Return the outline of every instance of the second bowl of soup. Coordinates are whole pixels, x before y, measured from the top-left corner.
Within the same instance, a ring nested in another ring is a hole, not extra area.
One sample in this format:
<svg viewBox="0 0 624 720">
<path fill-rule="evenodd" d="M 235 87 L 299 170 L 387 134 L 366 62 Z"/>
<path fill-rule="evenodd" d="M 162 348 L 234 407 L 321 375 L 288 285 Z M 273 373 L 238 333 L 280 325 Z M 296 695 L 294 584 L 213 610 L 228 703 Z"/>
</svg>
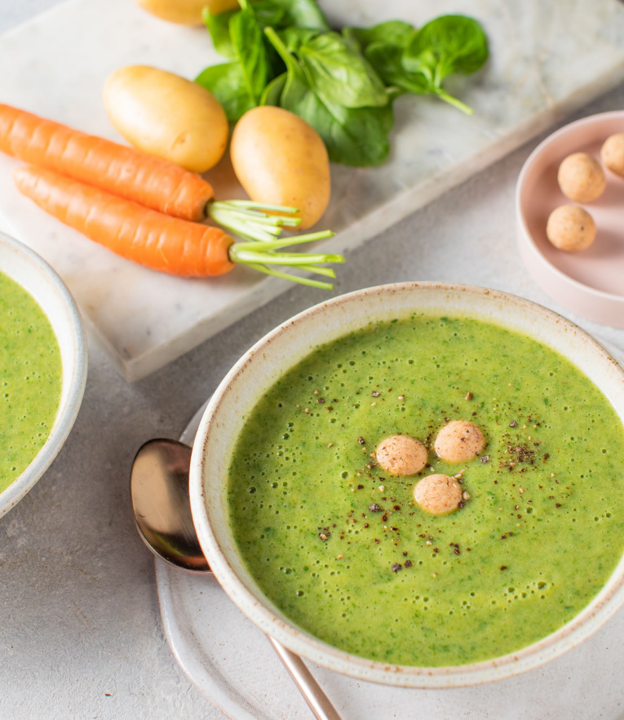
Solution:
<svg viewBox="0 0 624 720">
<path fill-rule="evenodd" d="M 66 286 L 50 266 L 29 248 L 6 235 L 0 234 L 0 516 L 7 512 L 33 487 L 57 455 L 71 430 L 81 403 L 87 374 L 87 346 L 79 312 Z"/>
</svg>

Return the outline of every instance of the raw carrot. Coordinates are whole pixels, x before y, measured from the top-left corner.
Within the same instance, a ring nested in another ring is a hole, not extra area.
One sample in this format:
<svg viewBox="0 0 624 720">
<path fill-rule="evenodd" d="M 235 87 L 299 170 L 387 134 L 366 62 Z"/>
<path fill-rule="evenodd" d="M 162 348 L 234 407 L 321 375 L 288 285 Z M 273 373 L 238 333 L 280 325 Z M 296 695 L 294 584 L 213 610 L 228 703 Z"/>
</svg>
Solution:
<svg viewBox="0 0 624 720">
<path fill-rule="evenodd" d="M 199 176 L 171 163 L 126 146 L 81 132 L 4 104 L 0 104 L 0 151 L 27 162 L 58 172 L 158 211 L 187 220 L 198 221 L 205 219 L 207 204 L 215 196 L 212 186 Z"/>
<path fill-rule="evenodd" d="M 234 240 L 221 229 L 172 217 L 144 207 L 130 200 L 123 199 L 99 189 L 39 167 L 25 166 L 16 169 L 12 175 L 19 190 L 54 217 L 119 255 L 152 269 L 175 275 L 201 277 L 222 275 L 235 268 L 227 253 Z"/>
<path fill-rule="evenodd" d="M 18 172 L 16 182 L 22 191 L 55 216 L 121 255 L 153 268 L 180 275 L 215 275 L 230 271 L 235 263 L 245 264 L 261 272 L 319 288 L 332 289 L 331 284 L 287 273 L 267 266 L 286 265 L 334 278 L 334 270 L 318 266 L 330 262 L 344 262 L 343 256 L 308 253 L 275 253 L 285 246 L 330 238 L 334 233 L 326 231 L 277 240 L 283 228 L 294 229 L 300 225 L 297 208 L 263 204 L 247 200 L 215 201 L 212 187 L 199 176 L 164 160 L 125 146 L 81 132 L 0 103 L 0 150 L 48 171 L 40 174 L 32 167 Z M 251 242 L 236 243 L 221 231 L 230 244 L 216 267 L 203 253 L 208 239 L 218 237 L 214 229 L 170 225 L 164 217 L 196 222 L 208 219 Z M 158 213 L 155 217 L 144 215 L 147 207 Z M 76 191 L 78 197 L 72 201 L 71 188 Z M 130 205 L 115 202 L 115 198 L 128 201 Z M 111 213 L 109 223 L 105 213 Z"/>
<path fill-rule="evenodd" d="M 269 265 L 293 266 L 334 279 L 335 273 L 332 269 L 318 266 L 327 263 L 342 263 L 345 259 L 339 255 L 314 253 L 280 253 L 275 250 L 294 244 L 300 244 L 331 237 L 333 233 L 326 231 L 291 238 L 277 239 L 284 220 L 253 209 L 254 204 L 244 201 L 216 204 L 218 213 L 231 214 L 233 226 L 240 224 L 250 235 L 252 241 L 237 243 L 221 229 L 169 216 L 47 169 L 31 165 L 17 168 L 12 175 L 19 190 L 51 215 L 117 254 L 147 267 L 174 275 L 202 277 L 222 275 L 232 270 L 235 263 L 245 264 L 261 272 L 318 288 L 331 289 L 331 284 L 279 271 Z M 275 208 L 286 212 L 291 208 Z"/>
</svg>

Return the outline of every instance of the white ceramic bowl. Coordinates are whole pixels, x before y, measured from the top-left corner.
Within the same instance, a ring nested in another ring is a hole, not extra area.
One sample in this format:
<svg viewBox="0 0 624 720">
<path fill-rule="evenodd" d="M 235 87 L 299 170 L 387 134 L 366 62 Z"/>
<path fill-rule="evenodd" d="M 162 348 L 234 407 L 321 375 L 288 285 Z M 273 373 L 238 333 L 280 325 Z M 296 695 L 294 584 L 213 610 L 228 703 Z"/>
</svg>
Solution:
<svg viewBox="0 0 624 720">
<path fill-rule="evenodd" d="M 60 348 L 62 364 L 62 386 L 60 403 L 54 423 L 47 441 L 33 460 L 20 476 L 6 489 L 0 493 L 0 517 L 9 511 L 33 487 L 49 466 L 58 453 L 72 428 L 82 400 L 86 380 L 88 359 L 86 340 L 79 313 L 72 297 L 64 283 L 50 266 L 34 252 L 16 240 L 0 233 L 0 271 L 22 286 L 37 302 L 46 315 L 53 329 Z"/>
<path fill-rule="evenodd" d="M 566 357 L 591 379 L 611 402 L 620 418 L 624 421 L 624 371 L 604 348 L 576 326 L 558 315 L 526 300 L 492 290 L 444 283 L 406 283 L 363 290 L 336 298 L 307 310 L 269 333 L 241 358 L 216 390 L 202 418 L 193 450 L 190 480 L 191 506 L 201 546 L 217 578 L 234 603 L 259 627 L 295 652 L 322 666 L 364 680 L 405 687 L 456 687 L 506 678 L 536 667 L 562 654 L 589 636 L 624 604 L 624 557 L 604 588 L 588 607 L 557 632 L 514 654 L 465 666 L 428 668 L 387 665 L 351 655 L 320 641 L 296 626 L 261 593 L 238 554 L 227 519 L 227 474 L 234 445 L 246 417 L 263 394 L 280 376 L 320 344 L 340 337 L 373 321 L 408 316 L 415 311 L 467 316 L 493 322 L 525 334 L 556 350 Z"/>
<path fill-rule="evenodd" d="M 556 249 L 547 239 L 546 226 L 549 215 L 558 206 L 573 203 L 562 194 L 557 181 L 558 167 L 564 158 L 573 152 L 586 152 L 600 161 L 600 148 L 611 134 L 624 132 L 624 111 L 613 111 L 587 117 L 569 124 L 546 138 L 532 153 L 526 161 L 519 176 L 516 191 L 516 209 L 518 246 L 523 262 L 538 285 L 551 297 L 573 312 L 590 320 L 617 328 L 624 328 L 624 205 L 621 200 L 624 189 L 624 179 L 606 170 L 607 187 L 602 196 L 593 202 L 581 205 L 593 216 L 598 231 L 597 238 L 591 247 L 580 253 L 569 253 Z"/>
</svg>

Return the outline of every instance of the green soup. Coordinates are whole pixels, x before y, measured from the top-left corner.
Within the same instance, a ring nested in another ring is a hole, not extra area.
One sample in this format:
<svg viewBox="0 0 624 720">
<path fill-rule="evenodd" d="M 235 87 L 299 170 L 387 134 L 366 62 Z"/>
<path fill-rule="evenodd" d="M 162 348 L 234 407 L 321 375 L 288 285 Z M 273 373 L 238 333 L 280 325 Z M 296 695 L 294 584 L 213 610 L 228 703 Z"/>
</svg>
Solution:
<svg viewBox="0 0 624 720">
<path fill-rule="evenodd" d="M 0 491 L 6 489 L 26 468 L 44 445 L 51 431 L 60 402 L 62 370 L 60 350 L 52 328 L 44 313 L 32 297 L 14 281 L 0 272 Z"/>
<path fill-rule="evenodd" d="M 557 630 L 588 604 L 606 582 L 624 552 L 624 428 L 606 397 L 565 358 L 531 339 L 490 324 L 467 319 L 419 317 L 372 326 L 318 348 L 271 387 L 246 420 L 232 456 L 228 493 L 230 521 L 235 539 L 251 573 L 266 596 L 301 628 L 341 650 L 382 662 L 423 666 L 462 665 L 517 651 Z M 431 449 L 436 433 L 450 419 L 467 419 L 479 425 L 488 442 L 481 456 L 459 466 L 443 462 L 430 451 L 428 467 L 416 477 L 392 477 L 376 466 L 371 455 L 383 438 L 401 433 L 418 438 Z M 469 497 L 461 510 L 441 518 L 428 515 L 412 500 L 415 483 L 431 471 L 452 475 L 463 469 L 462 484 Z"/>
</svg>

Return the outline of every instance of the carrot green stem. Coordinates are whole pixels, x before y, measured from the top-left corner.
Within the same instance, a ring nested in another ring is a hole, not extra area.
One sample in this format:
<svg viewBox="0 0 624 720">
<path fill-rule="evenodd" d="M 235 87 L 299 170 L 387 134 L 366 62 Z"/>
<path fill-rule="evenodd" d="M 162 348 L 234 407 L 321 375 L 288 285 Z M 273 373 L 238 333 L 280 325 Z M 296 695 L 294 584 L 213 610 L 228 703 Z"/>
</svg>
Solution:
<svg viewBox="0 0 624 720">
<path fill-rule="evenodd" d="M 214 222 L 243 237 L 260 241 L 272 241 L 274 237 L 263 228 L 261 229 L 248 222 L 236 217 L 232 214 L 220 209 L 211 209 L 210 213 L 210 217 Z"/>
<path fill-rule="evenodd" d="M 301 223 L 301 219 L 296 217 L 284 216 L 267 215 L 267 213 L 244 209 L 237 206 L 232 207 L 225 203 L 214 202 L 211 207 L 212 211 L 225 211 L 239 218 L 257 222 L 261 222 L 265 224 L 281 225 L 285 226 L 298 227 Z"/>
<path fill-rule="evenodd" d="M 298 283 L 304 285 L 321 289 L 332 290 L 333 286 L 332 284 L 303 277 L 297 276 L 267 267 L 261 264 L 251 264 L 248 266 L 260 272 L 261 272 Z"/>
<path fill-rule="evenodd" d="M 232 245 L 229 250 L 230 260 L 234 263 L 245 264 L 261 272 L 303 284 L 324 289 L 333 289 L 331 284 L 286 273 L 269 266 L 288 266 L 332 278 L 336 278 L 335 271 L 321 266 L 327 263 L 344 263 L 344 257 L 336 254 L 275 252 L 288 246 L 308 243 L 332 237 L 334 233 L 328 230 L 294 237 L 276 239 L 282 232 L 282 227 L 295 228 L 301 223 L 301 219 L 285 215 L 269 215 L 268 211 L 275 213 L 294 213 L 299 212 L 294 208 L 240 200 L 238 201 L 215 201 L 208 204 L 207 212 L 210 219 L 246 240 Z"/>
<path fill-rule="evenodd" d="M 294 222 L 294 218 L 287 223 L 283 218 L 276 216 L 264 216 L 257 213 L 238 211 L 231 211 L 233 216 L 241 219 L 247 221 L 262 225 L 280 226 L 288 224 L 290 226 L 295 227 L 301 222 Z"/>
<path fill-rule="evenodd" d="M 335 279 L 336 275 L 335 271 L 331 268 L 328 268 L 316 265 L 299 265 L 298 269 L 307 271 Z"/>
<path fill-rule="evenodd" d="M 286 206 L 268 204 L 245 200 L 231 200 L 227 201 L 218 201 L 214 203 L 219 202 L 224 205 L 248 209 L 253 209 L 255 208 L 267 211 L 272 211 L 293 214 L 299 212 L 298 208 Z"/>
<path fill-rule="evenodd" d="M 344 263 L 343 256 L 332 254 L 288 253 L 267 253 L 244 250 L 244 243 L 241 244 L 232 246 L 230 250 L 230 259 L 234 262 L 250 264 L 267 263 L 274 265 L 286 265 L 291 266 L 308 265 L 312 265 L 324 263 Z"/>
<path fill-rule="evenodd" d="M 296 237 L 291 237 L 268 241 L 258 242 L 248 242 L 244 243 L 246 250 L 263 251 L 277 250 L 292 245 L 306 243 L 329 238 L 335 236 L 332 231 L 328 230 Z"/>
<path fill-rule="evenodd" d="M 254 228 L 259 231 L 268 233 L 273 236 L 277 237 L 282 234 L 282 229 L 273 225 L 266 226 L 259 223 L 254 222 L 248 224 L 249 227 Z"/>
</svg>

